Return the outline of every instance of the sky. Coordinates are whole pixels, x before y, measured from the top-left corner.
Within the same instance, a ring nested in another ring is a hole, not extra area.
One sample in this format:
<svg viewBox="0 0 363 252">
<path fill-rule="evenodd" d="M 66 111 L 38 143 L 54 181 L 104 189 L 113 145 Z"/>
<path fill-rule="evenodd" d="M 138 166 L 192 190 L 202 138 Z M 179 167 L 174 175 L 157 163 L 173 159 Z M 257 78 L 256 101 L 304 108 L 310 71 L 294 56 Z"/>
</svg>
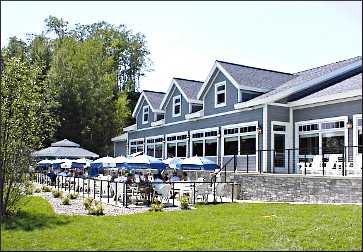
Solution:
<svg viewBox="0 0 363 252">
<path fill-rule="evenodd" d="M 44 28 L 44 20 L 50 15 L 65 19 L 71 26 L 77 23 L 88 24 L 103 21 L 116 25 L 124 24 L 135 32 L 143 33 L 146 37 L 148 47 L 151 53 L 152 67 L 153 71 L 148 73 L 140 80 L 141 90 L 167 91 L 173 77 L 205 81 L 216 59 L 246 65 L 291 73 L 357 56 L 362 55 L 362 2 L 257 2 L 180 2 L 136 2 L 97 1 L 47 2 L 43 1 L 21 2 L 5 2 L 1 1 L 1 47 L 6 46 L 9 37 L 14 36 L 25 39 L 27 33 L 40 33 Z"/>
</svg>

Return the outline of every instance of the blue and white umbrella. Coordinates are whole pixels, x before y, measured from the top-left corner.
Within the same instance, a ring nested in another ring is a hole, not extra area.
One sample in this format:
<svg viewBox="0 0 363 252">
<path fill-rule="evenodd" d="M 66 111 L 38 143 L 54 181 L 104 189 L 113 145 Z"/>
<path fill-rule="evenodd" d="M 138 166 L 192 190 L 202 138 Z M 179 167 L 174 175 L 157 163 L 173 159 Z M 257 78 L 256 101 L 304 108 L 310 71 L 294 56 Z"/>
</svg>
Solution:
<svg viewBox="0 0 363 252">
<path fill-rule="evenodd" d="M 174 158 L 169 158 L 162 161 L 162 162 L 166 164 L 167 166 L 168 167 L 172 169 L 176 169 L 177 167 L 176 168 L 177 163 L 178 163 L 183 159 L 178 157 L 172 157 Z"/>
<path fill-rule="evenodd" d="M 44 160 L 42 160 L 37 163 L 37 167 L 42 168 L 42 169 L 47 168 L 52 165 L 52 162 L 54 161 L 46 159 Z"/>
<path fill-rule="evenodd" d="M 123 168 L 127 168 L 127 164 L 129 160 L 129 159 L 123 156 L 119 156 L 114 158 L 114 162 L 116 163 L 116 168 L 122 169 Z"/>
<path fill-rule="evenodd" d="M 62 164 L 66 162 L 70 162 L 70 160 L 68 159 L 56 159 L 52 161 L 52 165 L 53 169 L 60 169 Z"/>
<path fill-rule="evenodd" d="M 176 168 L 178 169 L 185 170 L 203 170 L 214 171 L 214 170 L 219 168 L 219 167 L 215 162 L 203 157 L 194 156 L 194 157 L 187 158 L 183 160 L 182 160 L 176 164 Z"/>
<path fill-rule="evenodd" d="M 130 158 L 127 164 L 127 168 L 130 170 L 135 169 L 143 169 L 141 170 L 147 169 L 162 170 L 166 168 L 166 166 L 163 162 L 156 158 L 146 155 L 141 155 L 134 157 Z"/>
<path fill-rule="evenodd" d="M 110 168 L 114 168 L 117 166 L 113 157 L 108 157 L 108 156 L 96 160 L 90 163 L 90 170 L 88 174 L 90 176 L 97 176 L 100 172 L 101 169 Z"/>
<path fill-rule="evenodd" d="M 79 159 L 73 160 L 72 161 L 71 167 L 73 168 L 76 168 L 83 169 L 90 166 L 90 163 L 91 161 L 87 159 L 83 158 Z"/>
</svg>

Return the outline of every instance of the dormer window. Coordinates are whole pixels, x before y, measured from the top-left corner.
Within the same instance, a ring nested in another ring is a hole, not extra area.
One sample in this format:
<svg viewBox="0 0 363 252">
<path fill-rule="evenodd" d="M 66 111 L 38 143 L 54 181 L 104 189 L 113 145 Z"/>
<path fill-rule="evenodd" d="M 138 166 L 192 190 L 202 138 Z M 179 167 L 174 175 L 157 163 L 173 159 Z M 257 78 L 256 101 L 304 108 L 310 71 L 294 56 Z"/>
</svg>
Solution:
<svg viewBox="0 0 363 252">
<path fill-rule="evenodd" d="M 149 120 L 149 106 L 143 106 L 143 118 L 142 122 L 143 124 L 147 124 Z"/>
<path fill-rule="evenodd" d="M 180 95 L 173 97 L 173 117 L 176 117 L 181 116 L 181 95 Z"/>
<path fill-rule="evenodd" d="M 215 86 L 215 107 L 221 107 L 226 105 L 226 83 L 224 80 L 223 82 L 217 83 Z"/>
</svg>

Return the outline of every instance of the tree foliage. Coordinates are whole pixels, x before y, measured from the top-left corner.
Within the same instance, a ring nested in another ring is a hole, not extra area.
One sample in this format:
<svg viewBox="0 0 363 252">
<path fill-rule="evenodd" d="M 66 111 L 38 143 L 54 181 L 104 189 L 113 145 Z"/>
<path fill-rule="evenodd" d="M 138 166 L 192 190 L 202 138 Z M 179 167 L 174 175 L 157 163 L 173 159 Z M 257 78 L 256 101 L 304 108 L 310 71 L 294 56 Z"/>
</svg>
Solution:
<svg viewBox="0 0 363 252">
<path fill-rule="evenodd" d="M 57 118 L 52 114 L 58 103 L 53 99 L 54 95 L 53 89 L 49 86 L 48 82 L 40 80 L 41 68 L 37 66 L 33 66 L 14 57 L 4 57 L 4 67 L 1 74 L 1 117 L 0 170 L 0 192 L 1 214 L 3 215 L 12 211 L 16 205 L 21 195 L 20 189 L 26 179 L 26 173 L 31 162 L 30 153 L 41 146 L 45 139 L 52 135 L 57 124 Z"/>
</svg>

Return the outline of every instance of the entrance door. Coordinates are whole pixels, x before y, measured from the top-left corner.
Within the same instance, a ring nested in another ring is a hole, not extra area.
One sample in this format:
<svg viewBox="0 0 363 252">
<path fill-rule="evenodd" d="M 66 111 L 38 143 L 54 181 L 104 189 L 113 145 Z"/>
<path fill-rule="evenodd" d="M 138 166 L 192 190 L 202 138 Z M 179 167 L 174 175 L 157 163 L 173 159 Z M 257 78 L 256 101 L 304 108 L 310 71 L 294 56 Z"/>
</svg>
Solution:
<svg viewBox="0 0 363 252">
<path fill-rule="evenodd" d="M 280 122 L 272 122 L 271 129 L 271 150 L 271 166 L 272 164 L 271 171 L 274 173 L 287 173 L 287 166 L 288 166 L 287 162 L 288 156 L 287 158 L 288 153 L 287 148 L 287 131 L 288 123 Z"/>
</svg>

